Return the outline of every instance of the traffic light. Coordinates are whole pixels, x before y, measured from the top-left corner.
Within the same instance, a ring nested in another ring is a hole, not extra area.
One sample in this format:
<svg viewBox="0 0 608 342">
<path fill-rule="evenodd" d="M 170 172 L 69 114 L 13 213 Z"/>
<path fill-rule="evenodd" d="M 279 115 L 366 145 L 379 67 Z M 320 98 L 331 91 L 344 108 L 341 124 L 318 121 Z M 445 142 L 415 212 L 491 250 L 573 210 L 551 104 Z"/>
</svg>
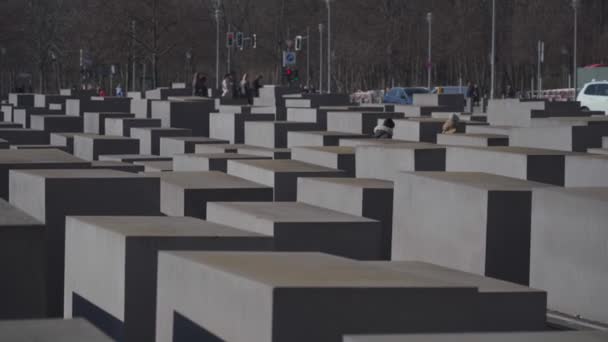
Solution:
<svg viewBox="0 0 608 342">
<path fill-rule="evenodd" d="M 237 32 L 236 35 L 236 44 L 237 48 L 241 49 L 242 50 L 244 46 L 244 40 L 243 33 L 241 32 Z"/>
<path fill-rule="evenodd" d="M 301 51 L 302 49 L 303 37 L 301 36 L 296 36 L 295 41 L 295 51 Z"/>
<path fill-rule="evenodd" d="M 252 48 L 256 49 L 257 47 L 257 34 L 253 34 L 252 37 Z"/>
<path fill-rule="evenodd" d="M 227 48 L 232 48 L 234 45 L 234 32 L 228 32 L 226 36 L 226 44 Z"/>
<path fill-rule="evenodd" d="M 293 72 L 293 81 L 297 81 L 301 80 L 299 78 L 299 70 L 297 69 L 296 68 Z"/>
</svg>

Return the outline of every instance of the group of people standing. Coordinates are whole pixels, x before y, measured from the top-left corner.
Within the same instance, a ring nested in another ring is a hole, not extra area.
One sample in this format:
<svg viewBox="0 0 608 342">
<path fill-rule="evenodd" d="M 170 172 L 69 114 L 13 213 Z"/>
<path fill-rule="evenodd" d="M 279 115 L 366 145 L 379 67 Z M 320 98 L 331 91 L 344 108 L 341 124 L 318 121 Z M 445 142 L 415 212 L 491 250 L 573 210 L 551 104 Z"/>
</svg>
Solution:
<svg viewBox="0 0 608 342">
<path fill-rule="evenodd" d="M 236 76 L 233 72 L 232 74 L 226 74 L 222 82 L 222 93 L 221 97 L 224 98 L 232 97 L 233 98 L 243 98 L 248 99 L 249 104 L 253 104 L 253 97 L 259 97 L 259 89 L 263 87 L 263 75 L 258 75 L 253 82 L 253 84 L 250 83 L 249 76 L 247 73 L 243 74 L 240 82 L 236 81 Z"/>
</svg>

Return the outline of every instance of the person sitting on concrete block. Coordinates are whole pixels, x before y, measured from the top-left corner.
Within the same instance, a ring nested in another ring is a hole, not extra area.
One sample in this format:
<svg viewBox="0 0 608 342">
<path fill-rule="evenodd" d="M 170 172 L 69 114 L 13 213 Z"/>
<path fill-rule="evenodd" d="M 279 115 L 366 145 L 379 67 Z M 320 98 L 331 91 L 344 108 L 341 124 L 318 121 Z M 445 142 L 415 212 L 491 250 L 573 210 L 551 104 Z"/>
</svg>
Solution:
<svg viewBox="0 0 608 342">
<path fill-rule="evenodd" d="M 391 118 L 387 118 L 389 119 L 384 120 L 383 124 L 379 125 L 378 126 L 374 128 L 374 137 L 377 139 L 392 139 L 393 135 L 393 130 L 395 126 L 394 122 Z"/>
<path fill-rule="evenodd" d="M 458 115 L 454 113 L 450 117 L 445 123 L 443 126 L 442 130 L 442 134 L 453 134 L 457 132 L 457 127 L 460 122 L 460 119 Z"/>
</svg>

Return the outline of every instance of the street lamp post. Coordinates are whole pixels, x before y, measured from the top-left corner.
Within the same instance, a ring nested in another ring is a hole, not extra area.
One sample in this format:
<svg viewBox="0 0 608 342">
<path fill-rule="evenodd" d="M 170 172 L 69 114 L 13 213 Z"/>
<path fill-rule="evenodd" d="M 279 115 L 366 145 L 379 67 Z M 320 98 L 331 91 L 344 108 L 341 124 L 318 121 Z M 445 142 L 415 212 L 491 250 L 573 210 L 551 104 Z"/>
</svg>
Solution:
<svg viewBox="0 0 608 342">
<path fill-rule="evenodd" d="M 491 77 L 490 98 L 493 99 L 495 95 L 495 71 L 496 49 L 496 0 L 492 0 L 492 26 L 491 59 Z"/>
<path fill-rule="evenodd" d="M 318 88 L 319 93 L 322 93 L 323 89 L 323 36 L 324 26 L 323 24 L 319 24 L 320 41 L 320 48 L 319 73 L 319 90 Z"/>
<path fill-rule="evenodd" d="M 428 89 L 431 89 L 432 67 L 432 14 L 430 11 L 428 14 L 427 12 L 428 32 L 428 52 L 427 73 L 427 85 Z"/>
<path fill-rule="evenodd" d="M 332 54 L 331 43 L 331 0 L 326 0 L 327 6 L 328 21 L 327 34 L 328 38 L 327 36 L 328 41 L 327 44 L 328 48 L 327 55 L 327 93 L 331 93 L 331 58 Z"/>
<path fill-rule="evenodd" d="M 578 11 L 580 4 L 580 0 L 572 0 L 572 5 L 574 12 L 574 40 L 573 45 L 574 43 L 573 50 L 573 81 L 575 93 L 575 100 L 577 95 L 578 89 L 578 31 Z"/>
<path fill-rule="evenodd" d="M 215 74 L 216 81 L 215 85 L 216 89 L 220 89 L 220 70 L 219 72 L 220 66 L 220 0 L 218 0 L 217 3 L 217 8 L 215 9 L 216 29 L 216 76 Z"/>
</svg>

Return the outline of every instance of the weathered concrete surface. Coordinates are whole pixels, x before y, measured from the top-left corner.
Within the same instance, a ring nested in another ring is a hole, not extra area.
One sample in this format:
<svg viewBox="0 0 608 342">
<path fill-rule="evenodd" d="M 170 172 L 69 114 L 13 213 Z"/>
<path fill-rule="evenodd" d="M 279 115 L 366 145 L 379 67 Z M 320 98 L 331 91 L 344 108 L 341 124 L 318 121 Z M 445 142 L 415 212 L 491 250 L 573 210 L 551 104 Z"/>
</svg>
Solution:
<svg viewBox="0 0 608 342">
<path fill-rule="evenodd" d="M 147 154 L 160 155 L 160 139 L 163 137 L 173 137 L 180 136 L 184 137 L 188 136 L 192 136 L 192 131 L 188 129 L 176 128 L 146 128 L 131 128 L 131 137 L 135 138 L 140 140 L 140 154 Z"/>
<path fill-rule="evenodd" d="M 490 147 L 486 148 L 468 147 L 448 147 L 446 157 L 446 171 L 463 172 L 482 172 L 526 180 L 562 186 L 565 184 L 565 161 L 566 155 L 571 155 L 571 152 L 515 147 Z"/>
<path fill-rule="evenodd" d="M 274 188 L 274 201 L 295 201 L 297 198 L 297 179 L 301 177 L 346 177 L 345 173 L 337 170 L 292 160 L 256 160 L 240 161 L 232 160 L 228 162 L 228 174 L 272 187 Z"/>
<path fill-rule="evenodd" d="M 70 99 L 66 100 L 65 111 L 67 115 L 76 116 L 83 116 L 83 114 L 87 112 L 98 113 L 130 113 L 130 106 L 131 98 L 107 97 L 92 97 L 90 98 Z"/>
<path fill-rule="evenodd" d="M 394 335 L 377 335 L 345 336 L 343 342 L 598 342 L 608 340 L 608 333 L 596 331 L 566 331 L 564 332 L 546 332 L 490 333 L 439 334 Z"/>
<path fill-rule="evenodd" d="M 260 121 L 271 122 L 275 120 L 275 114 L 252 114 L 230 113 L 225 113 L 221 112 L 219 113 L 211 113 L 210 118 L 210 129 L 209 136 L 218 139 L 227 140 L 231 143 L 236 144 L 241 144 L 245 142 L 245 122 L 252 121 Z"/>
<path fill-rule="evenodd" d="M 491 146 L 509 146 L 509 136 L 505 135 L 489 134 L 460 133 L 459 133 L 454 134 L 437 134 L 437 144 L 441 145 L 462 146 L 490 147 Z"/>
<path fill-rule="evenodd" d="M 149 100 L 166 100 L 170 97 L 181 96 L 192 96 L 192 89 L 183 89 L 161 88 L 156 88 L 158 89 L 149 90 L 145 92 L 145 98 Z"/>
<path fill-rule="evenodd" d="M 303 203 L 289 202 L 242 202 L 220 203 L 207 203 L 207 220 L 212 222 L 225 224 L 243 230 L 274 237 L 276 249 L 280 251 L 317 251 L 350 258 L 364 260 L 380 260 L 382 256 L 382 228 L 380 222 L 358 216 L 343 213 Z"/>
<path fill-rule="evenodd" d="M 370 334 L 377 333 L 454 332 L 492 330 L 500 330 L 512 325 L 508 320 L 509 315 L 487 315 L 482 319 L 483 311 L 471 305 L 480 294 L 474 286 L 445 283 L 347 259 L 315 253 L 175 252 L 160 252 L 159 257 L 156 341 L 168 341 L 173 336 L 183 334 L 181 322 L 174 320 L 174 312 L 189 320 L 192 327 L 203 335 L 205 330 L 223 340 L 236 342 L 267 341 L 317 341 L 340 342 L 345 332 Z M 520 327 L 531 325 L 527 320 Z"/>
<path fill-rule="evenodd" d="M 592 155 L 583 154 L 579 155 L 567 155 L 565 158 L 565 187 L 608 187 L 608 155 Z"/>
<path fill-rule="evenodd" d="M 57 150 L 41 150 L 34 149 L 30 150 L 0 150 L 0 198 L 7 200 L 9 199 L 9 170 L 26 169 L 71 169 L 84 168 L 88 167 L 90 163 L 82 159 L 73 156 L 67 153 Z"/>
<path fill-rule="evenodd" d="M 344 171 L 348 177 L 355 177 L 356 172 L 355 167 L 355 148 L 351 147 L 329 146 L 323 147 L 294 147 L 292 150 L 292 159 L 294 160 L 338 170 Z"/>
<path fill-rule="evenodd" d="M 245 144 L 250 145 L 271 148 L 284 148 L 288 147 L 288 132 L 301 131 L 314 131 L 319 129 L 316 123 L 282 122 L 254 122 L 250 121 L 245 123 Z"/>
<path fill-rule="evenodd" d="M 352 178 L 298 178 L 298 202 L 306 203 L 311 205 L 341 212 L 348 214 L 370 218 L 381 222 L 383 227 L 382 238 L 382 258 L 388 260 L 391 255 L 392 226 L 393 214 L 393 182 L 372 179 Z"/>
<path fill-rule="evenodd" d="M 364 139 L 340 139 L 339 146 L 350 147 L 355 147 L 369 145 L 377 145 L 381 146 L 388 145 L 401 144 L 416 143 L 412 141 L 401 140 L 395 139 L 372 139 L 366 138 Z"/>
<path fill-rule="evenodd" d="M 161 211 L 167 216 L 188 216 L 206 219 L 206 202 L 237 201 L 273 201 L 273 188 L 219 172 L 167 172 L 159 175 L 161 179 Z"/>
<path fill-rule="evenodd" d="M 172 161 L 172 157 L 164 157 L 160 156 L 150 155 L 130 154 L 132 155 L 102 155 L 99 157 L 100 161 L 117 161 L 121 162 L 132 163 L 136 161 Z"/>
<path fill-rule="evenodd" d="M 135 173 L 145 172 L 145 167 L 141 165 L 136 165 L 129 163 L 114 161 L 94 161 L 90 164 L 92 169 L 102 169 L 119 171 Z"/>
<path fill-rule="evenodd" d="M 394 211 L 393 228 L 392 260 L 417 260 L 432 263 L 446 267 L 527 285 L 529 280 L 530 223 L 532 212 L 532 193 L 534 189 L 547 187 L 547 185 L 483 173 L 420 172 L 416 173 L 401 173 L 395 183 L 394 207 L 399 209 Z"/>
<path fill-rule="evenodd" d="M 343 139 L 359 139 L 372 138 L 371 136 L 367 136 L 360 134 L 347 133 L 334 131 L 312 131 L 308 132 L 288 132 L 287 140 L 289 148 L 293 147 L 310 146 L 339 146 L 340 140 Z"/>
<path fill-rule="evenodd" d="M 136 115 L 129 113 L 98 113 L 86 112 L 83 114 L 84 120 L 84 133 L 97 134 L 102 135 L 106 134 L 106 119 L 113 118 L 134 118 Z"/>
<path fill-rule="evenodd" d="M 13 105 L 15 107 L 34 107 L 34 94 L 13 93 L 9 93 L 8 102 L 8 103 Z"/>
<path fill-rule="evenodd" d="M 136 139 L 114 136 L 109 136 L 93 134 L 79 134 L 74 136 L 74 154 L 75 156 L 89 161 L 98 160 L 100 155 L 111 155 L 115 154 L 119 155 L 137 153 L 140 151 L 140 141 Z"/>
<path fill-rule="evenodd" d="M 188 129 L 192 131 L 192 135 L 209 137 L 209 114 L 215 110 L 215 104 L 213 99 L 199 99 L 195 101 L 190 100 L 186 101 L 153 101 L 151 104 L 151 117 L 157 119 L 161 119 L 163 127 L 180 128 Z"/>
<path fill-rule="evenodd" d="M 5 140 L 12 144 L 49 144 L 49 133 L 39 130 L 35 130 L 24 128 L 0 128 L 0 138 Z"/>
<path fill-rule="evenodd" d="M 144 172 L 166 172 L 173 171 L 173 161 L 135 161 L 134 164 L 137 165 L 144 166 L 145 169 Z"/>
<path fill-rule="evenodd" d="M 108 335 L 117 340 L 126 341 L 153 341 L 155 332 L 157 260 L 158 250 L 198 250 L 202 251 L 227 250 L 272 250 L 274 245 L 271 238 L 221 225 L 187 217 L 95 216 L 68 217 L 66 224 L 66 276 L 64 296 L 65 318 L 80 316 L 89 320 Z M 83 308 L 81 304 L 82 298 L 102 312 L 101 316 Z M 115 324 L 109 326 L 103 318 L 111 318 Z"/>
<path fill-rule="evenodd" d="M 65 133 L 74 132 L 83 132 L 83 122 L 82 118 L 78 117 L 74 117 L 62 115 L 32 115 L 30 119 L 31 119 L 31 129 L 38 130 L 53 133 L 61 132 Z"/>
<path fill-rule="evenodd" d="M 70 153 L 69 152 L 66 147 L 57 146 L 49 145 L 12 145 L 11 144 L 10 149 L 17 150 L 32 149 L 45 150 L 54 149 Z"/>
<path fill-rule="evenodd" d="M 399 144 L 391 144 L 360 146 L 356 147 L 356 174 L 358 178 L 370 178 L 393 181 L 398 177 L 399 172 L 404 171 L 445 171 L 446 153 L 445 147 L 432 144 L 422 143 L 403 143 Z"/>
<path fill-rule="evenodd" d="M 291 149 L 283 148 L 276 149 L 274 148 L 268 148 L 244 145 L 237 148 L 237 152 L 241 154 L 254 155 L 264 157 L 268 157 L 272 159 L 291 159 Z"/>
<path fill-rule="evenodd" d="M 66 342 L 109 342 L 113 341 L 87 321 L 81 318 L 70 320 L 42 320 L 10 321 L 0 322 L 0 340 L 7 341 L 40 342 L 55 342 L 59 341 Z"/>
<path fill-rule="evenodd" d="M 10 145 L 6 140 L 0 139 L 0 149 L 7 149 L 11 146 Z"/>
<path fill-rule="evenodd" d="M 356 134 L 361 134 L 371 136 L 375 127 L 377 126 L 379 120 L 382 121 L 389 118 L 394 119 L 400 119 L 404 117 L 404 113 L 366 112 L 327 112 L 327 130 L 332 131 L 344 132 Z"/>
<path fill-rule="evenodd" d="M 219 140 L 210 138 L 200 137 L 164 137 L 160 139 L 160 155 L 165 156 L 172 156 L 178 154 L 194 153 L 196 145 L 215 144 L 228 144 L 229 142 L 225 140 Z"/>
<path fill-rule="evenodd" d="M 45 228 L 43 224 L 4 201 L 0 198 L 0 272 L 2 279 L 0 286 L 0 319 L 5 320 L 41 318 L 46 317 L 45 240 Z M 0 340 L 2 340 L 2 334 L 0 330 Z"/>
<path fill-rule="evenodd" d="M 249 160 L 272 159 L 268 157 L 264 157 L 234 153 L 220 153 L 218 154 L 178 154 L 174 155 L 173 166 L 174 171 L 217 171 L 227 173 L 227 164 L 229 160 Z"/>
<path fill-rule="evenodd" d="M 429 118 L 408 118 L 410 119 L 395 120 L 394 137 L 396 139 L 419 142 L 436 143 L 437 141 L 437 135 L 441 133 L 445 120 Z M 459 126 L 458 132 L 464 132 L 464 124 Z"/>
<path fill-rule="evenodd" d="M 605 290 L 608 286 L 608 268 L 606 262 L 606 247 L 608 243 L 608 232 L 607 228 L 608 216 L 608 188 L 583 188 L 563 189 L 554 188 L 534 191 L 532 206 L 531 261 L 530 282 L 532 286 L 546 290 L 548 294 L 549 308 L 573 316 L 579 316 L 585 319 L 608 324 L 608 298 L 605 294 Z"/>
<path fill-rule="evenodd" d="M 49 317 L 60 317 L 63 311 L 63 297 L 65 229 L 65 217 L 71 215 L 160 215 L 160 186 L 158 178 L 144 177 L 129 173 L 107 170 L 11 170 L 10 175 L 10 203 L 46 225 L 47 308 Z"/>
<path fill-rule="evenodd" d="M 601 138 L 608 133 L 608 125 L 586 125 L 582 126 L 562 125 L 563 126 L 519 128 L 512 131 L 510 136 L 511 146 L 515 146 L 535 148 L 541 148 L 565 151 L 580 152 L 585 152 L 590 148 L 599 148 L 602 144 Z"/>
<path fill-rule="evenodd" d="M 161 127 L 161 119 L 134 118 L 105 118 L 105 125 L 106 135 L 122 136 L 127 137 L 131 137 L 131 128 L 159 127 Z"/>
<path fill-rule="evenodd" d="M 73 153 L 73 146 L 74 136 L 80 133 L 71 132 L 73 133 L 51 133 L 50 136 L 50 144 L 56 146 L 65 147 L 68 153 Z"/>
</svg>

